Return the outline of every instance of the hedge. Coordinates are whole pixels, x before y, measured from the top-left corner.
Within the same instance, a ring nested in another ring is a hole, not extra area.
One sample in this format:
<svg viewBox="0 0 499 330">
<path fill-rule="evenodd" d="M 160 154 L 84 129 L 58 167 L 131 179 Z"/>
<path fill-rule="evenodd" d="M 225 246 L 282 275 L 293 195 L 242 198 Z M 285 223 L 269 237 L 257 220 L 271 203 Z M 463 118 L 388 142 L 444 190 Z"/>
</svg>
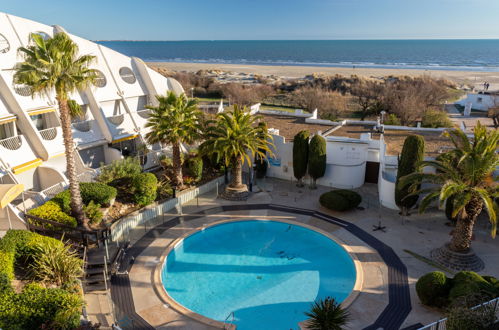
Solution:
<svg viewBox="0 0 499 330">
<path fill-rule="evenodd" d="M 403 214 L 408 214 L 407 210 L 413 207 L 417 202 L 420 196 L 416 195 L 406 197 L 410 194 L 413 193 L 419 189 L 419 187 L 410 188 L 410 186 L 402 187 L 399 183 L 400 178 L 413 173 L 419 170 L 418 163 L 424 159 L 424 155 L 425 141 L 423 137 L 418 135 L 410 135 L 405 139 L 399 161 L 396 180 L 395 195 L 395 201 L 401 210 Z"/>
<path fill-rule="evenodd" d="M 439 271 L 435 271 L 426 274 L 418 279 L 416 286 L 416 291 L 419 298 L 424 305 L 433 306 L 443 306 L 447 304 L 447 297 L 449 292 L 450 286 L 450 279 L 446 277 L 444 273 Z"/>
<path fill-rule="evenodd" d="M 357 193 L 353 191 L 349 190 L 340 189 L 324 193 L 320 196 L 319 201 L 321 205 L 329 209 L 336 211 L 346 211 L 357 207 L 362 201 L 362 197 Z"/>
<path fill-rule="evenodd" d="M 295 178 L 301 183 L 302 178 L 306 175 L 307 171 L 308 158 L 309 150 L 309 144 L 310 132 L 305 130 L 301 131 L 294 136 L 293 143 L 293 170 Z"/>
<path fill-rule="evenodd" d="M 492 299 L 499 296 L 499 285 L 497 279 L 491 276 L 483 276 L 471 271 L 460 271 L 452 279 L 446 278 L 442 272 L 431 272 L 419 278 L 416 284 L 416 291 L 422 303 L 429 306 L 444 307 L 451 305 L 460 305 L 464 299 L 471 298 L 479 296 L 480 300 Z"/>
<path fill-rule="evenodd" d="M 142 173 L 132 178 L 133 196 L 135 201 L 138 205 L 143 206 L 147 205 L 151 203 L 156 199 L 157 193 L 157 187 L 158 183 L 157 179 L 155 175 L 151 173 Z"/>
<path fill-rule="evenodd" d="M 97 204 L 104 206 L 110 206 L 110 202 L 116 197 L 117 193 L 116 188 L 109 186 L 109 185 L 97 182 L 82 182 L 79 184 L 80 188 L 80 193 L 84 204 L 87 205 L 92 201 Z M 71 198 L 69 190 L 66 190 L 54 196 L 52 200 L 58 204 L 64 212 L 68 214 L 71 212 L 70 205 Z"/>
<path fill-rule="evenodd" d="M 324 176 L 326 168 L 326 141 L 323 136 L 318 135 L 314 135 L 310 142 L 309 148 L 308 167 L 308 171 L 309 175 L 313 178 L 315 187 L 315 181 L 319 178 Z"/>
<path fill-rule="evenodd" d="M 35 216 L 46 220 L 50 220 L 56 222 L 76 228 L 77 222 L 75 218 L 69 215 L 64 212 L 59 204 L 53 201 L 49 201 L 44 204 L 40 206 L 29 211 L 28 212 L 29 215 Z M 42 226 L 46 228 L 51 228 L 55 226 L 48 224 L 39 224 L 34 220 L 29 220 L 34 224 Z"/>
<path fill-rule="evenodd" d="M 191 176 L 197 181 L 198 181 L 202 178 L 203 166 L 203 161 L 201 157 L 194 157 L 189 159 L 188 164 L 188 168 L 190 176 Z"/>
<path fill-rule="evenodd" d="M 47 289 L 33 283 L 27 285 L 20 294 L 15 293 L 10 283 L 14 276 L 14 265 L 17 261 L 30 262 L 36 257 L 37 246 L 44 243 L 63 244 L 62 242 L 50 237 L 43 236 L 33 232 L 22 230 L 9 230 L 0 241 L 0 328 L 6 330 L 39 329 L 44 326 L 51 329 L 73 329 L 79 325 L 79 317 L 83 301 L 79 295 L 69 293 L 64 290 L 52 288 Z"/>
</svg>

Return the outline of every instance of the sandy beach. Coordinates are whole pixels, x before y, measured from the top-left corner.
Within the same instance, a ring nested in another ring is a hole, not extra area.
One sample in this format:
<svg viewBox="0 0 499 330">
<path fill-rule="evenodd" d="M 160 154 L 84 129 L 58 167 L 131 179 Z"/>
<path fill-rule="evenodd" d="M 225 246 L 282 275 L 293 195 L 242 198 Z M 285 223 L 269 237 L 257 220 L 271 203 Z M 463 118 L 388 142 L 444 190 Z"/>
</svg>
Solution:
<svg viewBox="0 0 499 330">
<path fill-rule="evenodd" d="M 321 73 L 329 75 L 333 75 L 338 74 L 346 76 L 355 75 L 366 77 L 400 76 L 404 75 L 411 76 L 415 76 L 428 75 L 432 77 L 449 79 L 460 85 L 472 85 L 481 90 L 484 81 L 490 82 L 490 90 L 499 90 L 499 72 L 452 71 L 436 70 L 393 69 L 369 68 L 350 68 L 328 67 L 300 66 L 277 66 L 255 65 L 229 64 L 186 63 L 166 62 L 147 62 L 152 67 L 160 67 L 176 71 L 188 71 L 195 72 L 201 70 L 218 70 L 238 72 L 249 74 L 272 75 L 289 78 L 299 78 L 314 73 Z"/>
</svg>

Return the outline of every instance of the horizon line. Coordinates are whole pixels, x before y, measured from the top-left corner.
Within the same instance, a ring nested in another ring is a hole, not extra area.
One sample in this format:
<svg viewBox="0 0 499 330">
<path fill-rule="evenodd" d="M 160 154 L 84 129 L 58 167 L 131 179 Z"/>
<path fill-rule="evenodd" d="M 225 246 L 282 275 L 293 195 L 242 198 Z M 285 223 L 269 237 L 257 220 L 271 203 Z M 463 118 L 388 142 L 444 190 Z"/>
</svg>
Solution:
<svg viewBox="0 0 499 330">
<path fill-rule="evenodd" d="M 344 38 L 340 39 L 179 39 L 175 40 L 155 39 L 95 39 L 90 41 L 95 42 L 105 42 L 109 41 L 114 42 L 114 41 L 127 42 L 186 42 L 201 41 L 205 42 L 208 41 L 212 42 L 223 41 L 434 41 L 443 41 L 452 40 L 456 41 L 463 40 L 461 41 L 480 40 L 498 40 L 499 42 L 499 37 L 491 37 L 469 38 L 465 38 L 458 37 L 454 38 L 385 38 L 363 39 L 355 39 L 357 38 L 348 39 Z"/>
</svg>

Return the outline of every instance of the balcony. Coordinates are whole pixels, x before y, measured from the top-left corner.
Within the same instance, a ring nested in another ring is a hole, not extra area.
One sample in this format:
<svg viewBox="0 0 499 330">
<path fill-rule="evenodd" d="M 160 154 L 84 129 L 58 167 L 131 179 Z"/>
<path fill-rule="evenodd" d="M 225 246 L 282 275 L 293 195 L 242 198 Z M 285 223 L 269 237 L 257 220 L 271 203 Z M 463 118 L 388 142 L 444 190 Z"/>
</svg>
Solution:
<svg viewBox="0 0 499 330">
<path fill-rule="evenodd" d="M 107 125 L 112 136 L 113 142 L 123 139 L 129 138 L 137 135 L 137 130 L 131 116 L 126 113 L 120 114 L 106 117 L 106 122 L 109 124 Z"/>
<path fill-rule="evenodd" d="M 147 123 L 151 113 L 151 110 L 147 109 L 143 110 L 140 110 L 132 113 L 134 119 L 140 131 L 144 134 L 150 131 L 150 128 L 145 127 Z"/>
<path fill-rule="evenodd" d="M 105 139 L 96 121 L 94 120 L 86 120 L 84 121 L 76 122 L 72 124 L 72 129 L 73 137 L 75 142 L 78 146 L 95 142 Z"/>
<path fill-rule="evenodd" d="M 56 127 L 52 127 L 47 129 L 39 130 L 39 132 L 43 139 L 48 141 L 53 140 L 57 137 L 57 129 Z"/>
<path fill-rule="evenodd" d="M 0 157 L 7 166 L 11 168 L 31 162 L 37 158 L 30 147 L 23 135 L 17 135 L 4 139 L 0 140 Z"/>
</svg>

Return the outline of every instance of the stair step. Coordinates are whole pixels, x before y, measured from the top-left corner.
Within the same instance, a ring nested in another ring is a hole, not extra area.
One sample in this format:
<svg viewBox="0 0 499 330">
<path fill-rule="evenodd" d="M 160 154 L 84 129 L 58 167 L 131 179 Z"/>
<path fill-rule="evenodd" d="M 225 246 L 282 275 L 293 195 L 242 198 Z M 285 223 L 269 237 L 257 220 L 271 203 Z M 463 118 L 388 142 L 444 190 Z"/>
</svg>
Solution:
<svg viewBox="0 0 499 330">
<path fill-rule="evenodd" d="M 92 276 L 86 278 L 82 281 L 87 285 L 97 283 L 104 283 L 105 280 L 104 275 L 105 274 L 96 274 Z M 108 281 L 110 280 L 110 276 L 106 276 L 106 280 Z"/>
<path fill-rule="evenodd" d="M 102 274 L 105 270 L 106 269 L 102 266 L 103 267 L 95 267 L 87 268 L 85 273 L 86 273 L 87 276 L 97 274 Z"/>
<path fill-rule="evenodd" d="M 86 285 L 84 286 L 85 292 L 101 291 L 104 291 L 106 288 L 104 283 L 97 283 L 99 284 L 94 284 Z"/>
</svg>

